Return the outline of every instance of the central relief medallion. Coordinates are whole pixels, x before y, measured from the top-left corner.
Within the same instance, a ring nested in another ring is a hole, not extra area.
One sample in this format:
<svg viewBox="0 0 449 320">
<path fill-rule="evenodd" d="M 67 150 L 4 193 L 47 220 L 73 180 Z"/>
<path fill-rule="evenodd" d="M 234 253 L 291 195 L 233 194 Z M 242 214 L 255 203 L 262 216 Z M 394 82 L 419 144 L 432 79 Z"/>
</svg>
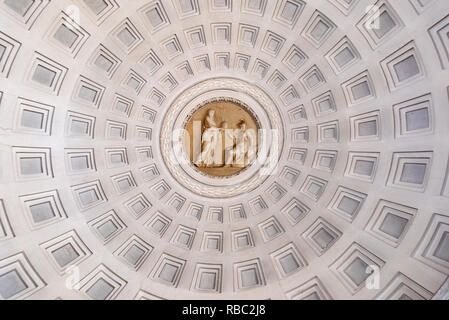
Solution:
<svg viewBox="0 0 449 320">
<path fill-rule="evenodd" d="M 225 99 L 206 103 L 198 108 L 188 120 L 186 125 L 185 144 L 185 150 L 189 152 L 190 161 L 195 168 L 204 174 L 217 177 L 229 177 L 237 174 L 253 163 L 257 159 L 258 145 L 258 133 L 259 127 L 255 116 L 250 113 L 249 109 L 238 102 Z"/>
</svg>

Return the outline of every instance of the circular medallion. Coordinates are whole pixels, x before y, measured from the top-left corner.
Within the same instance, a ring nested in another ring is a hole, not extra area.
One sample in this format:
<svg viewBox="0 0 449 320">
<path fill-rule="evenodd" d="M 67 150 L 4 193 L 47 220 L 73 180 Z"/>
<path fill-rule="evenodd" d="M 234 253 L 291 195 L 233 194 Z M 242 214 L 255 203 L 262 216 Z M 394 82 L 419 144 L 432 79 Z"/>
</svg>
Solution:
<svg viewBox="0 0 449 320">
<path fill-rule="evenodd" d="M 190 161 L 196 169 L 207 175 L 218 177 L 229 177 L 237 174 L 249 166 L 256 160 L 258 147 L 258 137 L 259 125 L 256 119 L 245 106 L 233 100 L 222 100 L 207 102 L 198 108 L 188 120 L 185 135 L 185 149 L 189 154 Z"/>
<path fill-rule="evenodd" d="M 173 178 L 187 189 L 202 196 L 218 198 L 228 198 L 252 191 L 261 185 L 275 171 L 283 149 L 284 133 L 284 126 L 276 104 L 273 99 L 260 88 L 244 81 L 232 78 L 214 78 L 199 83 L 187 89 L 173 101 L 165 116 L 161 127 L 160 144 L 162 157 Z M 227 138 L 230 143 L 226 144 L 226 132 L 230 136 L 231 130 L 236 135 Z M 248 128 L 254 129 L 252 134 Z"/>
</svg>

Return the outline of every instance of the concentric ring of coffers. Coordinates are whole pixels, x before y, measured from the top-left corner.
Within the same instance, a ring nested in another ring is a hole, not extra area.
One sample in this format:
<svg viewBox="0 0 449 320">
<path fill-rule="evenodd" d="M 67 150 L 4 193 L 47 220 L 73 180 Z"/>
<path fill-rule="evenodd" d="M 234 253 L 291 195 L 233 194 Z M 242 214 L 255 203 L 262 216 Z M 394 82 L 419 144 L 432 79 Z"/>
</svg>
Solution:
<svg viewBox="0 0 449 320">
<path fill-rule="evenodd" d="M 180 1 L 129 1 L 124 8 L 119 0 L 79 1 L 81 13 L 90 13 L 79 26 L 69 20 L 61 1 L 35 1 L 29 15 L 23 16 L 20 9 L 34 1 L 0 0 L 3 17 L 0 25 L 15 26 L 1 29 L 0 37 L 6 49 L 1 62 L 0 114 L 11 131 L 5 134 L 9 146 L 0 146 L 4 175 L 12 183 L 0 187 L 0 238 L 1 242 L 0 275 L 11 265 L 18 276 L 8 298 L 153 298 L 210 297 L 209 293 L 222 293 L 221 297 L 258 298 L 329 298 L 430 299 L 449 275 L 448 248 L 448 206 L 449 188 L 447 162 L 447 94 L 448 44 L 446 35 L 449 23 L 447 4 L 438 0 L 374 1 L 381 14 L 364 11 L 367 1 L 350 0 L 308 1 L 305 6 L 291 9 L 303 0 L 186 0 L 193 8 L 179 7 Z M 282 172 L 249 193 L 217 203 L 216 198 L 194 196 L 170 177 L 159 156 L 159 126 L 168 104 L 184 89 L 210 76 L 237 75 L 265 89 L 280 104 L 286 127 L 285 156 Z M 80 267 L 80 290 L 54 291 L 63 287 L 63 258 L 71 261 L 64 267 Z M 365 290 L 366 264 L 378 265 L 382 281 L 380 290 Z M 64 26 L 72 26 L 79 39 L 70 49 L 61 34 Z M 69 166 L 65 169 L 61 159 L 87 158 L 93 166 Z M 97 14 L 84 3 L 103 3 L 108 9 Z M 253 203 L 260 204 L 267 195 L 265 210 L 253 212 Z M 190 210 L 193 203 L 204 204 L 203 215 Z M 46 121 L 33 121 L 30 110 L 38 112 Z M 155 180 L 141 180 L 144 170 L 154 174 Z M 142 250 L 139 260 L 131 259 L 136 245 Z M 377 15 L 382 21 L 380 30 L 371 27 Z M 209 221 L 209 213 L 222 217 L 221 223 Z M 110 167 L 111 158 L 120 159 L 121 167 Z M 152 191 L 162 184 L 164 193 L 156 197 Z M 112 224 L 118 228 L 113 232 L 99 232 Z M 209 252 L 208 242 L 216 244 L 217 254 Z M 33 225 L 33 214 L 47 219 Z M 200 282 L 212 276 L 217 281 L 211 285 Z M 25 167 L 30 175 L 22 175 L 21 164 L 33 163 Z M 81 130 L 87 140 L 74 140 Z M 64 135 L 67 149 L 58 148 Z M 162 231 L 154 236 L 149 225 Z M 70 254 L 69 243 L 80 256 Z M 31 286 L 23 287 L 21 279 Z M 123 194 L 119 182 L 125 186 Z"/>
</svg>

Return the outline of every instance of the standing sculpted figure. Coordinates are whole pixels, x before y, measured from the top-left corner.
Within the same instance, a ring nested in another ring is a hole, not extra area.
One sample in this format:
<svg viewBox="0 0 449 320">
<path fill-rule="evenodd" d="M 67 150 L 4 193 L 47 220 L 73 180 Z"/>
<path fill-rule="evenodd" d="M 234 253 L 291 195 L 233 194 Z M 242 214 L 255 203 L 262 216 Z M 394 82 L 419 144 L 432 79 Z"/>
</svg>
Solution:
<svg viewBox="0 0 449 320">
<path fill-rule="evenodd" d="M 221 130 L 224 135 L 225 139 L 224 147 L 225 157 L 225 163 L 224 167 L 227 168 L 232 167 L 234 163 L 235 151 L 235 143 L 234 130 L 230 129 L 229 130 L 228 123 L 224 121 L 221 126 Z"/>
<path fill-rule="evenodd" d="M 253 161 L 257 153 L 257 149 L 256 134 L 254 130 L 247 130 L 247 125 L 245 120 L 240 120 L 235 136 L 236 142 L 235 150 L 234 152 L 235 156 L 235 160 L 234 167 L 245 167 L 245 159 L 249 164 Z"/>
</svg>

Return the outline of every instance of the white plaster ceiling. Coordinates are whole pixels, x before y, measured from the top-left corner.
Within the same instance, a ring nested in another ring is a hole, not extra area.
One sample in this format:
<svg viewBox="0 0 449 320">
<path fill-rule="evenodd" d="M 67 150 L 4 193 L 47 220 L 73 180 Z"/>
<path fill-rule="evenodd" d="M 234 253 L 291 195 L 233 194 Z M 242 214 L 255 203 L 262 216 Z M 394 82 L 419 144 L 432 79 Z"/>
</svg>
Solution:
<svg viewBox="0 0 449 320">
<path fill-rule="evenodd" d="M 250 299 L 369 299 L 431 299 L 449 275 L 448 89 L 449 47 L 449 2 L 433 0 L 272 0 L 73 0 L 0 0 L 0 294 L 6 299 Z M 177 98 L 195 86 L 213 79 L 225 90 L 238 83 L 260 90 L 269 98 L 279 115 L 283 131 L 279 170 L 236 196 L 216 198 L 188 190 L 167 167 L 160 149 L 164 118 Z M 379 286 L 373 288 L 365 284 L 369 264 L 379 276 Z"/>
</svg>

